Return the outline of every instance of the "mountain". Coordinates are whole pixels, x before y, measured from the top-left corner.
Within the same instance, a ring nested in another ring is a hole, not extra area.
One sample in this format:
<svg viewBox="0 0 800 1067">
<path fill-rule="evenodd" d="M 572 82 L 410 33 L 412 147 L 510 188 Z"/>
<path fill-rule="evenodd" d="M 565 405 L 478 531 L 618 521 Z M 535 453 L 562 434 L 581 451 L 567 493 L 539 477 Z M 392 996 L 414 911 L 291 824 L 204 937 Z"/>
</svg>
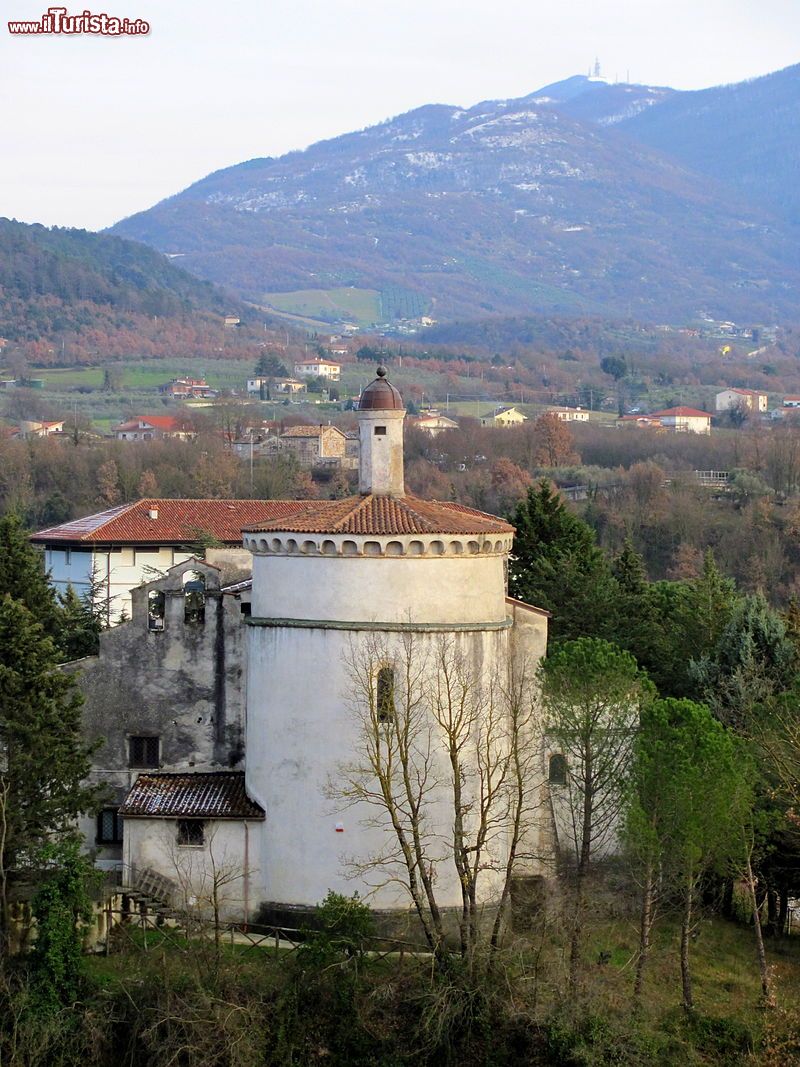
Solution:
<svg viewBox="0 0 800 1067">
<path fill-rule="evenodd" d="M 684 321 L 705 312 L 719 318 L 767 322 L 797 314 L 794 293 L 800 279 L 798 247 L 783 225 L 709 176 L 700 175 L 618 130 L 635 120 L 618 118 L 638 109 L 637 119 L 671 105 L 671 93 L 645 86 L 622 87 L 575 77 L 515 100 L 486 101 L 468 109 L 432 104 L 375 126 L 277 158 L 256 159 L 215 173 L 153 208 L 116 224 L 112 231 L 182 256 L 181 263 L 198 275 L 229 286 L 257 304 L 293 307 L 274 295 L 294 290 L 324 292 L 347 286 L 380 294 L 373 317 L 384 320 L 408 305 L 441 321 L 495 314 L 555 313 L 635 316 L 649 321 Z"/>
<path fill-rule="evenodd" d="M 601 80 L 578 76 L 544 88 L 536 93 L 533 98 L 536 102 L 553 104 L 561 112 L 579 120 L 596 123 L 602 126 L 619 124 L 663 103 L 676 94 L 671 88 L 623 83 L 608 83 Z"/>
<path fill-rule="evenodd" d="M 619 127 L 636 140 L 668 154 L 689 168 L 724 182 L 752 203 L 779 213 L 796 225 L 800 220 L 800 182 L 796 179 L 800 168 L 800 64 L 757 79 L 699 91 L 674 93 L 657 106 L 622 120 Z"/>
<path fill-rule="evenodd" d="M 105 354 L 125 354 L 134 350 L 149 354 L 179 354 L 178 350 L 218 349 L 225 314 L 249 316 L 253 311 L 217 287 L 175 266 L 166 256 L 136 241 L 71 229 L 48 228 L 0 218 L 0 336 L 44 363 L 58 341 L 76 362 L 92 358 L 101 348 Z"/>
</svg>

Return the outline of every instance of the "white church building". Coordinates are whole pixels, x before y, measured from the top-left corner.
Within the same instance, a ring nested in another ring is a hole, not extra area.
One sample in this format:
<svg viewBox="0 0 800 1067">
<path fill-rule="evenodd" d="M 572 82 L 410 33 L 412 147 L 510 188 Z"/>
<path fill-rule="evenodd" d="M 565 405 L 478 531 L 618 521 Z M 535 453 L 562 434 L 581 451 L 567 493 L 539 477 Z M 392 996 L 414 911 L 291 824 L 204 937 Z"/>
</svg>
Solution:
<svg viewBox="0 0 800 1067">
<path fill-rule="evenodd" d="M 374 760 L 384 717 L 413 691 L 433 694 L 442 683 L 442 650 L 474 680 L 473 693 L 506 690 L 514 660 L 536 665 L 547 648 L 547 613 L 506 597 L 507 567 L 515 530 L 504 520 L 453 502 L 424 501 L 405 492 L 403 465 L 404 405 L 381 367 L 375 380 L 363 391 L 357 413 L 360 439 L 359 495 L 343 500 L 282 502 L 280 512 L 243 529 L 243 546 L 252 553 L 252 586 L 240 622 L 246 644 L 242 752 L 225 764 L 194 751 L 190 761 L 164 761 L 164 742 L 135 739 L 145 765 L 129 763 L 130 787 L 116 810 L 125 879 L 138 869 L 203 898 L 217 871 L 226 869 L 224 913 L 236 921 L 253 921 L 257 915 L 279 917 L 316 906 L 330 890 L 365 898 L 378 913 L 410 914 L 411 903 L 397 859 L 397 841 L 389 815 L 381 807 Z M 453 807 L 429 723 L 414 738 L 416 772 L 430 775 L 421 819 L 441 907 L 459 908 L 462 898 L 458 873 L 446 856 L 453 832 Z M 526 831 L 520 873 L 542 874 L 542 856 L 553 849 L 550 806 L 540 804 Z M 487 874 L 481 883 L 482 902 L 490 905 L 499 892 L 508 855 L 509 832 L 499 821 L 486 844 Z M 540 797 L 547 788 L 545 740 L 531 735 L 538 770 L 525 788 Z M 484 716 L 498 715 L 499 701 L 487 701 L 473 719 L 474 742 L 484 737 Z M 466 758 L 465 781 L 479 781 L 481 769 Z M 167 639 L 145 629 L 141 640 L 156 644 Z"/>
</svg>

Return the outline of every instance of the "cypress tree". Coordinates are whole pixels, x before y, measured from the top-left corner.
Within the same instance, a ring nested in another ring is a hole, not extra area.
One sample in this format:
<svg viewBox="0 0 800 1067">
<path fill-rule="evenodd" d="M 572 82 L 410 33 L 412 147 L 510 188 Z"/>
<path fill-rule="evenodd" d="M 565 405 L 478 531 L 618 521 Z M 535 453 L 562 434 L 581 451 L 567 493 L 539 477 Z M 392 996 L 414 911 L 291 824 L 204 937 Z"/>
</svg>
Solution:
<svg viewBox="0 0 800 1067">
<path fill-rule="evenodd" d="M 49 636 L 56 638 L 60 628 L 59 608 L 55 592 L 48 580 L 41 555 L 30 542 L 27 532 L 19 517 L 13 513 L 0 518 L 0 596 L 6 594 L 24 605 L 40 624 Z"/>
<path fill-rule="evenodd" d="M 529 488 L 526 497 L 517 507 L 510 520 L 517 529 L 509 571 L 509 593 L 514 597 L 552 612 L 550 632 L 553 641 L 571 640 L 585 636 L 615 638 L 618 588 L 605 555 L 596 544 L 594 534 L 588 525 L 568 511 L 561 498 L 545 479 L 536 486 Z"/>
<path fill-rule="evenodd" d="M 81 697 L 72 676 L 59 670 L 57 647 L 25 605 L 6 594 L 0 597 L 0 801 L 4 810 L 2 847 L 0 862 L 3 914 L 5 914 L 7 872 L 25 870 L 31 863 L 32 854 L 44 844 L 74 835 L 74 821 L 80 812 L 93 810 L 97 804 L 97 789 L 83 785 L 89 771 L 92 746 L 86 744 L 81 735 Z"/>
</svg>

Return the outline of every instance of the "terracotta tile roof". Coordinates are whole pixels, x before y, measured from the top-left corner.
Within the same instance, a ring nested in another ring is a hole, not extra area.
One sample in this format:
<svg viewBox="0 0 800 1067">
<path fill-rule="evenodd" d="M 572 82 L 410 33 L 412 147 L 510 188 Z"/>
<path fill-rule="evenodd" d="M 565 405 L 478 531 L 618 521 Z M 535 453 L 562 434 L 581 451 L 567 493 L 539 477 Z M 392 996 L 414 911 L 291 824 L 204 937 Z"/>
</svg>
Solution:
<svg viewBox="0 0 800 1067">
<path fill-rule="evenodd" d="M 119 815 L 130 817 L 185 817 L 227 819 L 262 819 L 266 816 L 262 807 L 246 795 L 244 772 L 176 773 L 140 774 L 119 808 Z"/>
<path fill-rule="evenodd" d="M 345 437 L 343 432 L 336 427 L 316 425 L 299 425 L 287 428 L 281 435 L 281 437 L 300 438 L 308 437 L 313 438 L 320 436 L 323 430 L 333 430 Z"/>
<path fill-rule="evenodd" d="M 137 415 L 116 427 L 116 430 L 137 429 L 140 423 L 145 423 L 148 425 L 163 431 L 172 431 L 184 428 L 186 426 L 186 422 L 174 416 L 164 415 Z"/>
<path fill-rule="evenodd" d="M 254 523 L 246 528 L 250 532 L 345 533 L 383 535 L 422 534 L 430 533 L 479 534 L 512 533 L 514 528 L 497 517 L 451 502 L 426 501 L 410 496 L 399 498 L 371 494 L 336 501 L 298 502 L 293 514 Z"/>
<path fill-rule="evenodd" d="M 248 525 L 295 513 L 303 502 L 267 500 L 189 500 L 143 499 L 36 532 L 30 539 L 35 543 L 68 542 L 127 544 L 190 544 L 197 540 L 199 532 L 208 533 L 225 544 L 241 544 L 241 530 Z M 156 518 L 150 518 L 150 511 L 157 511 Z"/>
<path fill-rule="evenodd" d="M 699 417 L 711 419 L 710 413 L 687 407 L 680 406 L 652 413 L 650 417 L 655 418 L 659 418 L 667 416 L 692 417 Z"/>
</svg>

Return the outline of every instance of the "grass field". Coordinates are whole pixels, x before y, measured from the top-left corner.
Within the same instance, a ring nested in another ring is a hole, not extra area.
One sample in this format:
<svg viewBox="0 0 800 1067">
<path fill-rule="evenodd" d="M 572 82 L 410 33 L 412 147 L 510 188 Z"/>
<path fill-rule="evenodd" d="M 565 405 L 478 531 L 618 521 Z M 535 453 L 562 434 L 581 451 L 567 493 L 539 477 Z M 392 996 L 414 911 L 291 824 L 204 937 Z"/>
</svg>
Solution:
<svg viewBox="0 0 800 1067">
<path fill-rule="evenodd" d="M 265 293 L 262 298 L 267 305 L 273 307 L 279 311 L 324 322 L 332 322 L 342 319 L 356 322 L 361 325 L 369 325 L 380 321 L 381 306 L 380 293 L 376 290 L 351 287 L 329 289 L 312 289 L 278 293 Z"/>
</svg>

